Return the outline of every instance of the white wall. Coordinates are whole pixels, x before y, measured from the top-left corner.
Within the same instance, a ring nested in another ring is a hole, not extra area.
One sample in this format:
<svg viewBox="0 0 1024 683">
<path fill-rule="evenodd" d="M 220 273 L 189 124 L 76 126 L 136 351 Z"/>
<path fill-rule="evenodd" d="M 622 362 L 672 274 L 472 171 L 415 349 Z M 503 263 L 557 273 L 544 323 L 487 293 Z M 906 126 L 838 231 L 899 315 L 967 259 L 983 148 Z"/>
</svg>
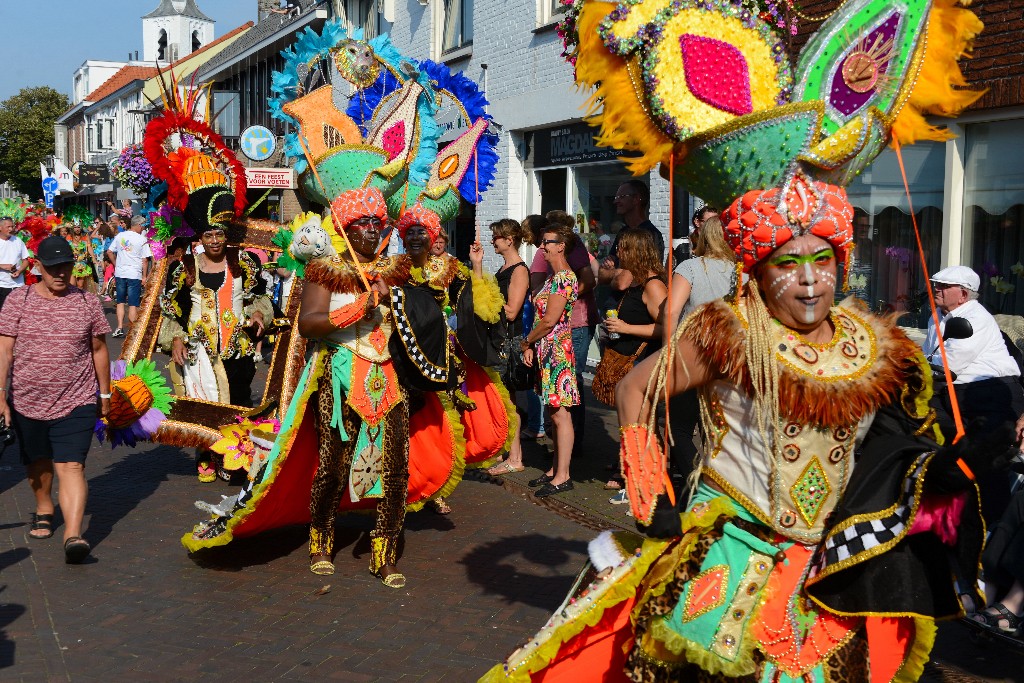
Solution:
<svg viewBox="0 0 1024 683">
<path fill-rule="evenodd" d="M 192 52 L 192 33 L 198 31 L 202 46 L 214 40 L 214 23 L 192 18 L 179 16 L 142 19 L 144 61 L 150 64 L 157 61 L 160 35 L 161 30 L 166 30 L 168 47 L 164 62 L 171 62 L 170 45 L 178 45 L 177 59 L 185 57 Z"/>
<path fill-rule="evenodd" d="M 77 104 L 119 71 L 127 63 L 95 60 L 87 60 L 75 72 L 73 76 L 72 93 L 72 105 Z"/>
</svg>

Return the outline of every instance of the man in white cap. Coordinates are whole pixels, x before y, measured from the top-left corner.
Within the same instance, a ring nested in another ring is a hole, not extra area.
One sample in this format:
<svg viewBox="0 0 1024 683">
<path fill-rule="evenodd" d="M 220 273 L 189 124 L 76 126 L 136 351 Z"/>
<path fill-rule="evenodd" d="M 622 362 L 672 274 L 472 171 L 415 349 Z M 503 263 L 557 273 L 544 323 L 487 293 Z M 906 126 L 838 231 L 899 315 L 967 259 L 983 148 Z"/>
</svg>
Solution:
<svg viewBox="0 0 1024 683">
<path fill-rule="evenodd" d="M 931 278 L 935 293 L 935 302 L 941 313 L 940 333 L 951 318 L 960 317 L 970 322 L 973 332 L 967 339 L 950 339 L 945 342 L 946 357 L 951 371 L 956 375 L 954 385 L 961 414 L 965 423 L 984 416 L 992 429 L 1001 421 L 1015 422 L 1024 412 L 1024 393 L 1020 381 L 1020 369 L 1008 350 L 999 327 L 993 316 L 977 301 L 980 282 L 979 275 L 967 266 L 952 266 L 936 272 Z M 983 515 L 988 525 L 995 524 L 1009 500 L 1010 482 L 1004 472 L 994 472 L 978 481 L 982 494 Z M 932 404 L 936 408 L 945 433 L 951 437 L 951 403 L 946 389 L 937 387 Z M 923 348 L 930 363 L 941 366 L 942 360 L 933 319 L 929 320 L 928 331 Z"/>
</svg>

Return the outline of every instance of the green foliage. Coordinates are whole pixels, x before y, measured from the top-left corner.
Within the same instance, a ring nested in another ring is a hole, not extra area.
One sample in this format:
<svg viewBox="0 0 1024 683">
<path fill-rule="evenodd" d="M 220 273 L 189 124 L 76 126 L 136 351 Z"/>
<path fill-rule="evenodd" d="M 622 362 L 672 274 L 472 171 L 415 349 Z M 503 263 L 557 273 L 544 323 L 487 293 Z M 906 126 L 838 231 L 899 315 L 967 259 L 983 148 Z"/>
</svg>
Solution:
<svg viewBox="0 0 1024 683">
<path fill-rule="evenodd" d="M 9 181 L 19 191 L 34 199 L 42 198 L 40 163 L 54 153 L 54 122 L 71 106 L 68 97 L 48 86 L 22 88 L 24 89 L 0 103 L 0 182 Z"/>
</svg>

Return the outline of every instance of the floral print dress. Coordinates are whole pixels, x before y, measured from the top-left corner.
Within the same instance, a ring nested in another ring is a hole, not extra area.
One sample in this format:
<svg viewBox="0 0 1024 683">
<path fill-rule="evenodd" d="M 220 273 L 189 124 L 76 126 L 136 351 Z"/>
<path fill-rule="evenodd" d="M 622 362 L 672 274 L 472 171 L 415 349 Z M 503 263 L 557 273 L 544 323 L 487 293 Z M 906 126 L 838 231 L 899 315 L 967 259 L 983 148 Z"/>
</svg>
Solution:
<svg viewBox="0 0 1024 683">
<path fill-rule="evenodd" d="M 578 280 L 571 270 L 562 270 L 550 277 L 535 298 L 535 325 L 546 315 L 550 295 L 558 295 L 564 297 L 566 301 L 564 310 L 550 333 L 538 341 L 537 355 L 540 371 L 540 392 L 542 403 L 555 408 L 572 406 L 581 404 L 576 375 L 576 363 L 570 322 L 572 307 L 578 297 Z"/>
</svg>

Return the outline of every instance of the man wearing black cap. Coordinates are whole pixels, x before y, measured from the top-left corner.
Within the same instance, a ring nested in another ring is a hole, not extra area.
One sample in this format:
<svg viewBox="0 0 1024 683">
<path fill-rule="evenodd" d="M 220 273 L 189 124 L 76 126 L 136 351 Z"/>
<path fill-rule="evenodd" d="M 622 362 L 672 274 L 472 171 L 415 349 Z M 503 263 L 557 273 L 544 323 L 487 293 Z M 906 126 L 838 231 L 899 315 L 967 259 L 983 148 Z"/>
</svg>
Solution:
<svg viewBox="0 0 1024 683">
<path fill-rule="evenodd" d="M 0 313 L 0 416 L 17 434 L 22 458 L 36 502 L 28 538 L 42 540 L 52 536 L 54 507 L 51 492 L 54 472 L 60 480 L 59 500 L 64 520 L 64 550 L 66 563 L 79 563 L 90 553 L 90 545 L 80 534 L 87 493 L 84 467 L 97 415 L 106 416 L 110 403 L 110 367 L 105 335 L 111 331 L 97 296 L 69 284 L 75 259 L 70 244 L 59 235 L 43 239 L 37 251 L 41 281 L 10 294 Z"/>
</svg>

